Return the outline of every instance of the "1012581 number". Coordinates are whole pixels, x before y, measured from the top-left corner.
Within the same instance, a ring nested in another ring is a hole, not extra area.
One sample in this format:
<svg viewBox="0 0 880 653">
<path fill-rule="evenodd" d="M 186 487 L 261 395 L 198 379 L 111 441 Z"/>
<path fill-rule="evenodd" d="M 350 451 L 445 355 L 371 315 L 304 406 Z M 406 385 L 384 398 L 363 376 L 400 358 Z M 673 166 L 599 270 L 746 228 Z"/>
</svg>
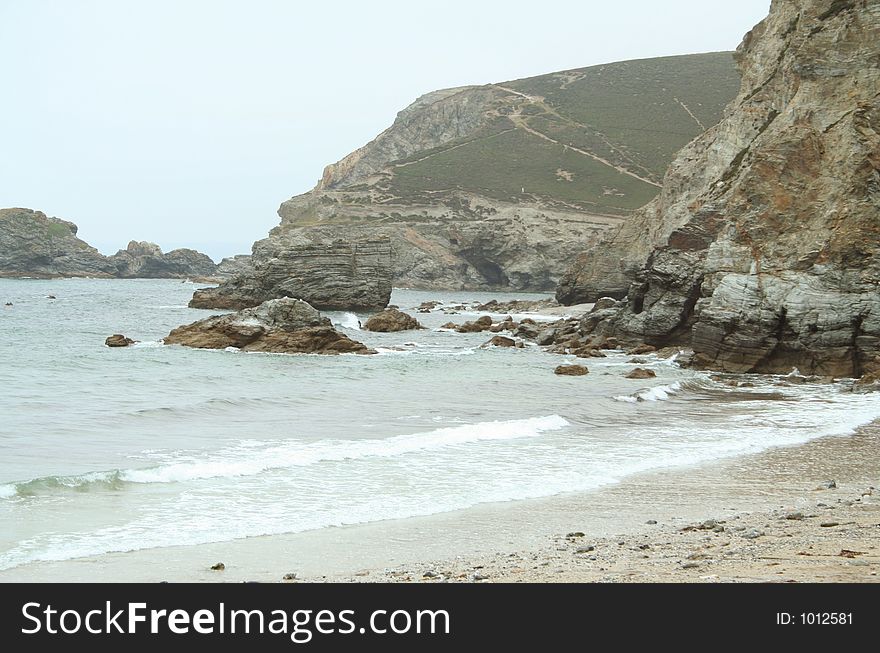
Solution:
<svg viewBox="0 0 880 653">
<path fill-rule="evenodd" d="M 806 612 L 799 615 L 801 624 L 806 625 L 852 625 L 852 613 L 833 613 L 835 612 L 812 613 Z"/>
</svg>

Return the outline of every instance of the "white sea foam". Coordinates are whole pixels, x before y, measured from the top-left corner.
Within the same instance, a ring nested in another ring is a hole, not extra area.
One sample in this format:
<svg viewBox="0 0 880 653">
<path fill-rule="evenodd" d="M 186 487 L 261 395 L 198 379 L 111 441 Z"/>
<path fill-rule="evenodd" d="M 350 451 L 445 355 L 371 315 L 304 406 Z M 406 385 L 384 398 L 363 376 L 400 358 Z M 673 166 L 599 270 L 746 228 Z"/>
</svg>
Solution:
<svg viewBox="0 0 880 653">
<path fill-rule="evenodd" d="M 647 401 L 664 401 L 669 399 L 670 395 L 676 395 L 681 389 L 681 385 L 678 381 L 672 384 L 659 386 L 640 391 L 631 395 L 616 396 L 614 399 L 622 402 L 633 403 Z"/>
<path fill-rule="evenodd" d="M 356 314 L 349 312 L 347 312 L 338 317 L 330 318 L 334 326 L 335 326 L 352 330 L 361 330 L 361 324 Z"/>
<path fill-rule="evenodd" d="M 0 498 L 11 498 L 17 495 L 17 489 L 15 484 L 2 484 L 0 487 Z"/>
<path fill-rule="evenodd" d="M 393 356 L 411 356 L 434 357 L 456 357 L 466 355 L 472 355 L 476 353 L 476 348 L 469 348 L 453 350 L 434 349 L 426 347 L 422 347 L 404 350 L 379 347 L 374 348 L 378 355 Z"/>
<path fill-rule="evenodd" d="M 12 485 L 9 497 L 14 496 L 19 486 L 76 487 L 117 482 L 138 483 L 173 483 L 215 478 L 229 478 L 256 475 L 267 471 L 306 466 L 328 461 L 352 460 L 373 457 L 395 457 L 415 452 L 433 450 L 489 440 L 506 440 L 539 436 L 545 432 L 565 428 L 570 423 L 559 415 L 546 416 L 516 420 L 482 422 L 381 439 L 329 440 L 307 443 L 297 440 L 277 442 L 244 441 L 201 457 L 193 454 L 182 454 L 157 467 L 96 472 L 79 476 L 49 477 Z"/>
</svg>

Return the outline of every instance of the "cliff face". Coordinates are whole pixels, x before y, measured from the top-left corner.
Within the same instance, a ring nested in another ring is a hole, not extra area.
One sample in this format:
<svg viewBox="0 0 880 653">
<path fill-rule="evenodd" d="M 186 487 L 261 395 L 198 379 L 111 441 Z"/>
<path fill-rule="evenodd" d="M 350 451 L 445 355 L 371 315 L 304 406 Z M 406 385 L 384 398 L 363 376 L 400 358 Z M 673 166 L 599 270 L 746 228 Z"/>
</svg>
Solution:
<svg viewBox="0 0 880 653">
<path fill-rule="evenodd" d="M 392 281 L 399 286 L 462 289 L 552 290 L 570 259 L 657 194 L 662 174 L 676 150 L 717 120 L 740 84 L 730 53 L 713 53 L 609 64 L 485 86 L 448 89 L 427 94 L 399 113 L 394 123 L 371 142 L 326 169 L 315 189 L 284 202 L 279 209 L 281 224 L 254 248 L 253 269 L 215 296 L 236 294 L 241 286 L 273 287 L 283 275 L 280 260 L 288 262 L 290 279 L 302 275 L 297 256 L 266 258 L 281 250 L 282 242 L 339 240 L 357 248 L 378 239 L 388 240 Z M 196 302 L 210 307 L 209 294 L 201 293 Z M 261 270 L 271 270 L 272 279 L 263 279 Z"/>
<path fill-rule="evenodd" d="M 858 376 L 877 366 L 880 337 L 880 3 L 873 0 L 773 0 L 769 16 L 748 34 L 736 53 L 743 77 L 742 88 L 720 123 L 680 152 L 667 174 L 660 196 L 597 248 L 580 256 L 558 289 L 560 298 L 571 302 L 604 294 L 628 295 L 627 306 L 592 317 L 588 326 L 602 333 L 636 337 L 652 344 L 689 343 L 703 365 L 730 371 L 787 372 L 796 366 L 804 373 Z"/>
<path fill-rule="evenodd" d="M 191 249 L 178 249 L 165 253 L 154 243 L 131 241 L 126 250 L 121 250 L 108 258 L 75 236 L 78 230 L 75 224 L 29 209 L 0 209 L 0 276 L 158 278 L 212 277 L 217 267 L 208 256 Z"/>
</svg>

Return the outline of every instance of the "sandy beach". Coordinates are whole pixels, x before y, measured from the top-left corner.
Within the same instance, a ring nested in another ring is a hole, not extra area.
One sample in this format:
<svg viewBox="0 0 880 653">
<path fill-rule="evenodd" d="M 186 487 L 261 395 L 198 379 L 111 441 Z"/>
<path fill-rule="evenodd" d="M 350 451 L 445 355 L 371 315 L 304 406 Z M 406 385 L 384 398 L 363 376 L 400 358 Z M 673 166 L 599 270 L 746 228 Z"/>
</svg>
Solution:
<svg viewBox="0 0 880 653">
<path fill-rule="evenodd" d="M 765 472 L 782 471 L 788 461 L 790 475 L 802 474 L 801 479 L 791 478 L 782 486 L 765 488 L 766 506 L 750 511 L 720 510 L 709 488 L 701 488 L 686 474 L 678 480 L 683 502 L 679 511 L 696 515 L 694 501 L 706 500 L 705 519 L 695 521 L 663 514 L 660 521 L 651 518 L 641 525 L 608 537 L 578 530 L 548 536 L 542 545 L 531 549 L 429 561 L 393 569 L 369 570 L 328 580 L 351 582 L 834 582 L 877 582 L 880 565 L 880 493 L 875 486 L 880 477 L 876 455 L 858 459 L 860 454 L 876 453 L 880 438 L 880 426 L 873 424 L 850 438 L 816 441 L 794 449 L 780 449 L 708 469 L 701 479 L 734 482 L 731 473 L 752 463 L 765 466 Z M 749 486 L 758 480 L 744 473 L 740 482 Z M 836 454 L 836 458 L 824 462 L 813 454 Z M 819 479 L 824 471 L 836 474 L 838 478 Z M 658 511 L 668 513 L 669 504 L 659 504 Z M 617 486 L 611 494 L 625 489 Z"/>
</svg>

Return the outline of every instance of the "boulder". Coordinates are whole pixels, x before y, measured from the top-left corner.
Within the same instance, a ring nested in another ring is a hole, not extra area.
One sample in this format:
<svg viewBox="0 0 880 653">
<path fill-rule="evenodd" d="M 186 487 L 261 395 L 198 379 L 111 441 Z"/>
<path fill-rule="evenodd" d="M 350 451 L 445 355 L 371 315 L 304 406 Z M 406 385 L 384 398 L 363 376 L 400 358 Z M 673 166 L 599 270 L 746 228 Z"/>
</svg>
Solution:
<svg viewBox="0 0 880 653">
<path fill-rule="evenodd" d="M 656 377 L 656 373 L 652 370 L 644 368 L 636 367 L 627 374 L 626 373 L 626 378 L 633 379 L 645 379 L 652 378 Z"/>
<path fill-rule="evenodd" d="M 413 317 L 395 308 L 388 308 L 383 311 L 370 317 L 366 322 L 363 327 L 366 331 L 381 332 L 396 332 L 410 330 L 424 329 L 424 327 Z"/>
<path fill-rule="evenodd" d="M 619 301 L 611 297 L 601 297 L 596 300 L 593 307 L 589 312 L 592 313 L 611 308 L 614 308 Z"/>
<path fill-rule="evenodd" d="M 585 346 L 572 351 L 571 353 L 575 354 L 577 357 L 582 358 L 596 357 L 597 358 L 608 357 L 602 351 L 597 348 L 593 346 Z"/>
<path fill-rule="evenodd" d="M 631 355 L 639 355 L 656 352 L 656 347 L 646 344 L 642 344 L 627 350 L 626 354 Z"/>
<path fill-rule="evenodd" d="M 121 334 L 114 334 L 105 339 L 105 345 L 108 347 L 125 347 L 130 346 L 138 342 L 125 336 Z"/>
<path fill-rule="evenodd" d="M 491 346 L 500 347 L 516 347 L 517 343 L 514 339 L 508 337 L 496 335 L 484 344 L 483 347 Z"/>
<path fill-rule="evenodd" d="M 329 319 L 324 317 L 313 307 L 301 300 L 282 298 L 265 302 L 254 308 L 244 309 L 236 313 L 210 317 L 175 329 L 164 339 L 165 344 L 177 344 L 197 348 L 220 349 L 232 347 L 246 351 L 285 353 L 308 353 L 329 354 L 352 353 L 365 354 L 376 353 L 360 343 L 333 329 Z"/>
<path fill-rule="evenodd" d="M 588 374 L 589 372 L 588 368 L 582 365 L 573 364 L 571 365 L 560 365 L 555 368 L 554 373 L 558 375 L 575 376 L 580 376 Z"/>
<path fill-rule="evenodd" d="M 477 333 L 489 330 L 493 324 L 492 318 L 489 316 L 482 316 L 476 320 L 467 322 L 457 327 L 456 331 L 460 333 Z"/>
</svg>

